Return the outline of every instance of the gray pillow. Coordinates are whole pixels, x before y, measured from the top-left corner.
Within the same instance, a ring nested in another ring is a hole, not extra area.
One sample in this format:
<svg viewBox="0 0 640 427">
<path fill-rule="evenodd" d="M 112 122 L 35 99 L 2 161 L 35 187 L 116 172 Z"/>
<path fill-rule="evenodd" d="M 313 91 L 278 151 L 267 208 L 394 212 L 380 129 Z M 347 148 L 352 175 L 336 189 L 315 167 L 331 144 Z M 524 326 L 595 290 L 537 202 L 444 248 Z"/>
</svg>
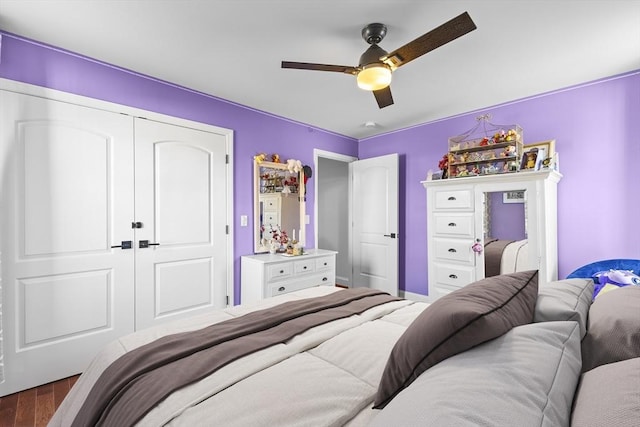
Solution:
<svg viewBox="0 0 640 427">
<path fill-rule="evenodd" d="M 581 338 L 585 337 L 587 324 L 588 312 L 592 302 L 592 297 L 594 289 L 594 283 L 592 279 L 575 278 L 551 282 L 544 284 L 539 284 L 538 295 L 534 315 L 534 322 L 555 321 L 576 321 L 580 324 Z"/>
<path fill-rule="evenodd" d="M 582 375 L 575 398 L 571 421 L 571 425 L 582 427 L 601 427 L 605 426 L 628 427 L 637 427 L 640 423 L 640 358 L 634 358 L 597 367 Z"/>
<path fill-rule="evenodd" d="M 494 427 L 498 426 L 543 427 L 569 426 L 573 396 L 580 374 L 580 341 L 579 328 L 576 322 L 546 322 L 517 326 L 502 336 L 452 357 L 431 368 L 400 393 L 374 418 L 371 427 L 401 426 L 405 427 L 418 426 Z"/>
<path fill-rule="evenodd" d="M 640 286 L 626 286 L 599 295 L 592 304 L 589 313 L 587 333 L 582 343 L 583 373 L 604 364 L 616 362 L 640 356 Z"/>
<path fill-rule="evenodd" d="M 375 408 L 379 409 L 383 407 L 398 393 L 426 370 L 449 357 L 504 334 L 512 328 L 532 321 L 538 291 L 537 280 L 538 276 L 537 271 L 526 271 L 511 274 L 489 277 L 473 283 L 444 296 L 429 306 L 416 318 L 399 339 L 393 348 L 384 370 L 375 399 Z"/>
</svg>

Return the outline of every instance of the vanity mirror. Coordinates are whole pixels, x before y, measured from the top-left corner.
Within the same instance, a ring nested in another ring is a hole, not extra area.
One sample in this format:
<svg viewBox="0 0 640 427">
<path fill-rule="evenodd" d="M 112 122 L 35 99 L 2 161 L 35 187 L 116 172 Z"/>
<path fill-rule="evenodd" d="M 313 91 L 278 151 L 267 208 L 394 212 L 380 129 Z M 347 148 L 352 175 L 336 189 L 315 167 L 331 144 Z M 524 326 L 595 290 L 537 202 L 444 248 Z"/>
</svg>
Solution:
<svg viewBox="0 0 640 427">
<path fill-rule="evenodd" d="M 254 253 L 268 252 L 272 245 L 273 238 L 278 236 L 284 231 L 290 239 L 294 239 L 304 246 L 305 242 L 305 204 L 304 197 L 305 193 L 304 174 L 302 170 L 298 172 L 290 170 L 286 164 L 254 160 Z"/>
</svg>

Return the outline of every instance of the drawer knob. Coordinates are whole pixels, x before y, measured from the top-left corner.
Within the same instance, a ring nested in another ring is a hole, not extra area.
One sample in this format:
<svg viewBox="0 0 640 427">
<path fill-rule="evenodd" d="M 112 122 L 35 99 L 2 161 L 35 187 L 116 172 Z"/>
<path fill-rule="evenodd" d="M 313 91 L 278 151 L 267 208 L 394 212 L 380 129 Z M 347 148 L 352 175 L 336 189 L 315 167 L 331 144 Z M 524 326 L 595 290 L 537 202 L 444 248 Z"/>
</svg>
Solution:
<svg viewBox="0 0 640 427">
<path fill-rule="evenodd" d="M 452 253 L 456 253 L 457 252 L 456 249 L 452 248 L 448 249 L 448 252 Z"/>
<path fill-rule="evenodd" d="M 303 269 L 306 270 L 307 268 L 307 266 L 303 266 Z"/>
<path fill-rule="evenodd" d="M 284 273 L 284 270 L 280 270 L 279 273 L 282 274 Z"/>
<path fill-rule="evenodd" d="M 451 196 L 446 200 L 451 201 L 455 201 L 456 199 L 456 197 L 452 196 Z"/>
<path fill-rule="evenodd" d="M 327 277 L 323 277 L 322 280 L 323 282 L 328 280 L 328 278 Z"/>
<path fill-rule="evenodd" d="M 449 278 L 453 279 L 457 279 L 458 278 L 457 275 L 453 274 L 451 274 L 450 273 Z"/>
<path fill-rule="evenodd" d="M 447 225 L 450 227 L 456 227 L 457 225 L 456 223 L 452 222 Z"/>
<path fill-rule="evenodd" d="M 281 292 L 285 291 L 285 287 L 283 286 L 282 286 L 278 288 L 278 291 Z"/>
<path fill-rule="evenodd" d="M 327 266 L 328 265 L 327 262 L 324 262 L 324 266 Z"/>
</svg>

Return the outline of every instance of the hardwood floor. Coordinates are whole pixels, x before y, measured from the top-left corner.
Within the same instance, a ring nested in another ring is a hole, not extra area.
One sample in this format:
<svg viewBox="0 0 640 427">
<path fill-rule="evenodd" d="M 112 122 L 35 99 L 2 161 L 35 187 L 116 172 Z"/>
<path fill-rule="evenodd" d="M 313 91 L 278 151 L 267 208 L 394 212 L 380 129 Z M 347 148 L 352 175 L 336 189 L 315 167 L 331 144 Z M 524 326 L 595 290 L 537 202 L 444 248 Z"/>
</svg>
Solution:
<svg viewBox="0 0 640 427">
<path fill-rule="evenodd" d="M 0 427 L 35 427 L 46 426 L 53 414 L 76 381 L 79 376 L 74 376 L 0 398 Z"/>
</svg>

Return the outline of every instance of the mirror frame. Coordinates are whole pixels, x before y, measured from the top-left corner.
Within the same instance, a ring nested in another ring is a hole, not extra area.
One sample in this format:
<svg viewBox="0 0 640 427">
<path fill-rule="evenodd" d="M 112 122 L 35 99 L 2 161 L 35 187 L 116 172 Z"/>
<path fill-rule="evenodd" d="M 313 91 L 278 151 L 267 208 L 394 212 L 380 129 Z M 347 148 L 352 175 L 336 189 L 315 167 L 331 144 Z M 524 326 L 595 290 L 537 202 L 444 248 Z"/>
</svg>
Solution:
<svg viewBox="0 0 640 427">
<path fill-rule="evenodd" d="M 260 203 L 259 199 L 260 193 L 260 167 L 288 171 L 288 166 L 284 163 L 279 163 L 264 161 L 260 162 L 253 160 L 254 165 L 253 178 L 254 185 L 253 194 L 254 222 L 254 253 L 263 253 L 268 252 L 268 248 L 263 248 L 260 243 Z M 296 236 L 300 244 L 304 247 L 306 240 L 306 225 L 305 221 L 306 217 L 306 189 L 304 181 L 304 172 L 301 170 L 298 174 L 298 179 L 299 185 L 298 189 L 299 207 L 299 236 Z"/>
</svg>

